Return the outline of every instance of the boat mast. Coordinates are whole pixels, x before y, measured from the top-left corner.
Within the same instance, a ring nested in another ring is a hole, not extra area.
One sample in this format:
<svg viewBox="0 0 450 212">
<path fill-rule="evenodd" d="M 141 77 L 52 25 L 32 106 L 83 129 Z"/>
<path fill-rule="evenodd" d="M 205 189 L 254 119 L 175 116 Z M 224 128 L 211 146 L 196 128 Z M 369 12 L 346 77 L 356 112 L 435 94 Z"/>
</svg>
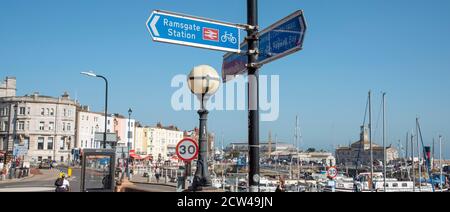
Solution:
<svg viewBox="0 0 450 212">
<path fill-rule="evenodd" d="M 419 192 L 421 192 L 421 180 L 422 176 L 421 171 L 421 160 L 420 147 L 419 140 L 418 123 L 418 118 L 416 118 L 416 140 L 417 144 L 418 160 L 418 165 L 419 181 Z"/>
<path fill-rule="evenodd" d="M 370 177 L 371 183 L 369 184 L 370 188 L 370 191 L 373 192 L 373 171 L 374 173 L 373 166 L 373 157 L 372 140 L 372 119 L 371 102 L 371 89 L 369 92 L 369 128 L 369 138 L 370 156 Z"/>
<path fill-rule="evenodd" d="M 428 153 L 430 147 L 428 147 L 428 151 L 425 147 L 423 140 L 423 136 L 422 136 L 420 124 L 418 120 L 417 119 L 418 132 L 419 132 L 418 136 L 420 136 L 420 139 L 422 146 L 423 155 L 426 169 L 427 169 L 426 171 L 428 178 L 430 181 L 431 182 L 431 155 L 429 154 Z M 435 189 L 432 183 L 431 183 L 432 191 L 435 192 Z"/>
<path fill-rule="evenodd" d="M 384 192 L 386 192 L 386 176 L 387 178 L 386 171 L 387 161 L 386 150 L 386 146 L 385 142 L 386 136 L 386 131 L 385 127 L 386 123 L 385 114 L 385 97 L 386 93 L 383 93 L 383 158 L 383 172 L 384 178 L 383 176 L 384 182 L 384 186 L 383 184 Z"/>
<path fill-rule="evenodd" d="M 296 116 L 296 120 L 295 135 L 295 139 L 297 154 L 297 177 L 299 180 L 300 176 L 300 164 L 299 149 L 299 145 L 298 140 L 299 132 L 298 121 L 299 123 L 298 118 L 298 116 Z"/>
<path fill-rule="evenodd" d="M 405 162 L 406 172 L 408 180 L 411 180 L 410 172 L 408 170 L 408 160 L 409 156 L 408 153 L 409 149 L 408 144 L 409 134 L 407 131 L 405 143 L 406 148 L 405 157 Z"/>
<path fill-rule="evenodd" d="M 440 178 L 439 180 L 440 184 L 440 191 L 443 192 L 443 188 L 442 179 L 443 175 L 442 164 L 442 137 L 443 136 L 439 135 L 439 162 Z"/>
<path fill-rule="evenodd" d="M 414 155 L 414 135 L 412 130 L 411 133 L 412 131 L 410 139 L 411 144 L 411 148 L 412 164 L 412 169 L 413 175 L 412 173 L 413 181 L 413 192 L 415 192 L 415 190 L 416 184 L 415 186 L 416 178 L 415 168 Z"/>
</svg>

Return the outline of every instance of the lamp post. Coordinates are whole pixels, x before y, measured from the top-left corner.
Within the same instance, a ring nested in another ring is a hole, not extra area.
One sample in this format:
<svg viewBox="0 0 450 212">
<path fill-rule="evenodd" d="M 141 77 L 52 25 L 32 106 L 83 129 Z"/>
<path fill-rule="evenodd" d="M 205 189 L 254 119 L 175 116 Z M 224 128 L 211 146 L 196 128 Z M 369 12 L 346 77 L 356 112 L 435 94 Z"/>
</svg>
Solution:
<svg viewBox="0 0 450 212">
<path fill-rule="evenodd" d="M 92 73 L 93 72 L 81 72 L 81 74 L 92 77 L 96 77 L 101 78 L 105 81 L 105 115 L 104 113 L 105 119 L 104 133 L 103 144 L 103 148 L 106 149 L 106 145 L 107 129 L 107 120 L 108 102 L 108 81 L 106 78 L 106 77 Z"/>
<path fill-rule="evenodd" d="M 14 109 L 13 126 L 13 140 L 12 144 L 13 162 L 11 163 L 10 178 L 13 178 L 16 167 L 16 157 L 15 146 L 17 138 L 17 123 L 18 107 L 18 103 L 14 105 Z"/>
<path fill-rule="evenodd" d="M 197 162 L 197 167 L 192 186 L 193 190 L 199 190 L 203 187 L 207 187 L 211 186 L 211 182 L 209 178 L 208 165 L 208 158 L 207 153 L 208 149 L 207 138 L 207 119 L 208 111 L 205 107 L 205 103 L 211 95 L 212 96 L 216 91 L 219 87 L 220 83 L 220 79 L 217 71 L 213 68 L 207 65 L 199 65 L 201 66 L 194 67 L 188 77 L 188 85 L 192 93 L 197 96 L 200 102 L 200 110 L 198 111 L 200 123 L 199 130 L 199 148 L 200 150 Z"/>
<path fill-rule="evenodd" d="M 128 156 L 126 166 L 126 171 L 128 179 L 130 179 L 130 172 L 129 165 L 131 161 L 131 156 L 130 152 L 131 148 L 131 144 L 130 140 L 132 135 L 131 132 L 131 120 L 132 110 L 133 109 L 129 108 L 128 113 L 129 117 L 128 122 L 128 145 L 127 143 Z"/>
</svg>

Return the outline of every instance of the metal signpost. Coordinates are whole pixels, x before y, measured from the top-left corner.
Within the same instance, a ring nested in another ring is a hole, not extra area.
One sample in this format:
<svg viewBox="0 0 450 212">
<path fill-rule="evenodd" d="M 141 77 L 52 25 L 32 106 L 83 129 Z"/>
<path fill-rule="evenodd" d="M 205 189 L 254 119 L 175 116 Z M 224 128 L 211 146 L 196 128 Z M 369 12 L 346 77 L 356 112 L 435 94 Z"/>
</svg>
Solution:
<svg viewBox="0 0 450 212">
<path fill-rule="evenodd" d="M 244 29 L 244 26 L 213 20 L 165 11 L 155 10 L 151 15 L 146 24 L 149 31 L 154 41 L 183 45 L 230 52 L 240 53 L 240 29 Z"/>
<path fill-rule="evenodd" d="M 249 77 L 248 86 L 248 131 L 249 153 L 249 186 L 251 192 L 256 192 L 259 184 L 259 93 L 258 85 L 259 71 L 258 71 L 261 66 L 272 61 L 293 53 L 302 49 L 304 37 L 307 28 L 305 19 L 301 10 L 297 11 L 267 28 L 261 32 L 258 31 L 258 9 L 257 0 L 247 0 L 247 24 L 234 24 L 165 11 L 155 10 L 148 19 L 146 25 L 154 41 L 230 52 L 224 56 L 222 71 L 223 81 L 231 80 L 236 75 L 243 74 L 247 71 Z M 179 154 L 180 159 L 184 157 L 189 158 L 194 152 L 189 153 L 189 147 L 192 151 L 193 146 L 185 146 L 181 145 L 177 150 L 186 154 Z M 239 44 L 240 40 L 240 30 L 247 30 L 247 36 L 242 44 Z"/>
<path fill-rule="evenodd" d="M 192 160 L 196 159 L 199 153 L 199 147 L 196 141 L 190 138 L 185 138 L 180 141 L 176 147 L 176 153 L 179 159 L 183 160 L 185 163 L 185 176 L 180 179 L 180 182 L 177 189 L 179 192 L 183 191 L 186 187 L 186 181 L 187 179 L 190 175 L 191 168 L 190 167 Z"/>
</svg>

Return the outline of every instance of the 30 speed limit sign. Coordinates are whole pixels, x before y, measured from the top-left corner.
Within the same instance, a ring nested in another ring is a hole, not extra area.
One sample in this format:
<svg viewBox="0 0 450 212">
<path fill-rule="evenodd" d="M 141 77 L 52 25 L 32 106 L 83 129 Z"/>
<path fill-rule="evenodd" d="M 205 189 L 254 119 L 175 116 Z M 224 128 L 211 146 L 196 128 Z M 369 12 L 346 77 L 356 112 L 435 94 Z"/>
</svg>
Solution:
<svg viewBox="0 0 450 212">
<path fill-rule="evenodd" d="M 337 168 L 333 166 L 331 167 L 329 167 L 327 171 L 327 175 L 328 177 L 333 179 L 337 177 L 338 173 Z"/>
<path fill-rule="evenodd" d="M 182 160 L 186 162 L 189 162 L 193 160 L 197 157 L 199 152 L 199 148 L 197 142 L 194 140 L 190 138 L 183 138 L 178 144 L 176 148 L 176 153 L 178 157 Z"/>
</svg>

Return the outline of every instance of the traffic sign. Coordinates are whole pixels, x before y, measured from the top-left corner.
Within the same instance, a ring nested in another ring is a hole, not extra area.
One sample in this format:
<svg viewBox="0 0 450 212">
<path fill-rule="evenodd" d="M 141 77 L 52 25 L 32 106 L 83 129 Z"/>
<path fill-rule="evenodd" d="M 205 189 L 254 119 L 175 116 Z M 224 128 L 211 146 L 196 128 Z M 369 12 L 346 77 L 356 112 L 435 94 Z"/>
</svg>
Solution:
<svg viewBox="0 0 450 212">
<path fill-rule="evenodd" d="M 261 65 L 265 64 L 298 51 L 302 49 L 304 37 L 307 27 L 305 19 L 302 10 L 299 10 L 272 25 L 266 29 L 260 32 L 259 51 L 258 63 Z M 224 55 L 222 69 L 222 73 L 223 83 L 232 78 L 226 79 L 227 76 L 233 76 L 245 73 L 246 69 L 246 65 L 248 62 L 248 56 L 244 54 L 227 53 L 229 54 Z M 246 53 L 249 46 L 245 40 L 241 45 L 241 52 Z"/>
<path fill-rule="evenodd" d="M 337 168 L 333 166 L 332 167 L 328 167 L 327 171 L 327 175 L 328 177 L 333 179 L 337 177 L 338 173 Z"/>
<path fill-rule="evenodd" d="M 199 148 L 197 142 L 194 140 L 190 138 L 183 138 L 178 144 L 176 148 L 176 153 L 178 157 L 182 160 L 186 162 L 189 162 L 193 160 L 197 157 L 199 152 Z"/>
<path fill-rule="evenodd" d="M 209 49 L 239 53 L 240 51 L 240 29 L 244 29 L 244 27 L 234 24 L 222 22 L 218 21 L 165 11 L 155 10 L 149 18 L 146 24 L 149 31 L 154 41 L 190 46 Z"/>
</svg>

